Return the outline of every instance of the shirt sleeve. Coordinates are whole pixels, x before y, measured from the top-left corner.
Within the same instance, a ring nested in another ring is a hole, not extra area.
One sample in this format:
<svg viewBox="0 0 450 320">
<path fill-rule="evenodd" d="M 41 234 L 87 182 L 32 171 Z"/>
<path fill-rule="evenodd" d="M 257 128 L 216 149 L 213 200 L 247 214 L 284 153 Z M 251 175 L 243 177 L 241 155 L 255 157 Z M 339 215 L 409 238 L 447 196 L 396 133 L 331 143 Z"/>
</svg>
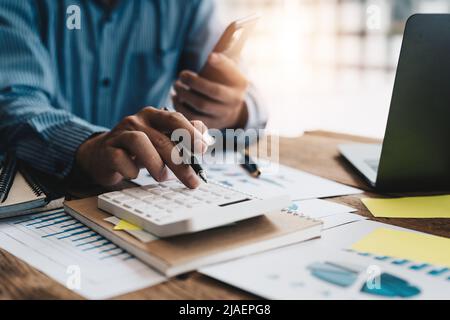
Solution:
<svg viewBox="0 0 450 320">
<path fill-rule="evenodd" d="M 195 11 L 194 16 L 192 20 L 191 27 L 187 36 L 181 56 L 179 72 L 185 69 L 199 72 L 207 60 L 209 54 L 213 49 L 218 40 L 225 29 L 217 13 L 217 7 L 216 0 L 200 0 Z M 245 100 L 248 111 L 248 120 L 245 129 L 264 129 L 268 118 L 265 106 L 254 84 L 251 83 Z"/>
<path fill-rule="evenodd" d="M 39 170 L 62 178 L 69 174 L 73 165 L 75 154 L 80 144 L 93 134 L 108 130 L 90 124 L 67 111 L 67 106 L 56 105 L 55 99 L 56 81 L 49 54 L 42 42 L 38 31 L 40 23 L 35 1 L 1 0 L 0 5 L 0 38 L 2 42 L 0 50 L 0 150 L 13 150 L 18 158 Z"/>
</svg>

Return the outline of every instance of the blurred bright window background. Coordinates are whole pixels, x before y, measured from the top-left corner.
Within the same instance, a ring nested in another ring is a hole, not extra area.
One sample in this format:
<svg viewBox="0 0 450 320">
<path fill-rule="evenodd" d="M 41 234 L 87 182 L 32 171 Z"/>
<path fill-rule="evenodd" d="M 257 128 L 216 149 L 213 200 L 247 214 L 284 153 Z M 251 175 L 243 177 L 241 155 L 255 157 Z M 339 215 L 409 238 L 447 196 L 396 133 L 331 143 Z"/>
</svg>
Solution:
<svg viewBox="0 0 450 320">
<path fill-rule="evenodd" d="M 308 130 L 326 130 L 382 138 L 384 133 L 405 21 L 411 14 L 420 12 L 447 13 L 450 8 L 450 0 L 217 0 L 223 24 L 258 11 L 263 17 L 245 49 L 244 58 L 252 79 L 257 85 L 268 107 L 270 115 L 268 130 L 286 136 L 294 136 Z"/>
</svg>

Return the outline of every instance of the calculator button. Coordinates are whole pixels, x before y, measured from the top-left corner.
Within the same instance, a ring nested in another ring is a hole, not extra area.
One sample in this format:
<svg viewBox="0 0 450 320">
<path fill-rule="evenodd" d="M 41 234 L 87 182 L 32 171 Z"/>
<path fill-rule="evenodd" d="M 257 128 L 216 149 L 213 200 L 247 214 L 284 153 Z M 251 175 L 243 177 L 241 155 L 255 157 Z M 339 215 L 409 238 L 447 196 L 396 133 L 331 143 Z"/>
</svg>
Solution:
<svg viewBox="0 0 450 320">
<path fill-rule="evenodd" d="M 119 192 L 115 191 L 117 192 L 112 192 L 101 195 L 101 197 L 108 199 L 114 199 L 123 195 L 121 192 Z"/>
<path fill-rule="evenodd" d="M 177 196 L 177 193 L 173 192 L 168 192 L 164 194 L 163 197 L 167 199 L 172 199 Z"/>
<path fill-rule="evenodd" d="M 192 206 L 201 205 L 205 202 L 204 201 L 196 200 L 197 199 L 193 199 L 186 202 L 186 204 L 188 204 Z"/>
<path fill-rule="evenodd" d="M 147 197 L 143 199 L 144 202 L 148 204 L 152 204 L 156 202 L 156 198 L 151 197 Z"/>
<path fill-rule="evenodd" d="M 123 191 L 124 194 L 131 196 L 138 199 L 143 199 L 149 195 L 150 194 L 146 191 L 140 188 L 131 188 L 133 189 L 128 189 Z"/>
<path fill-rule="evenodd" d="M 179 195 L 177 195 L 173 197 L 172 196 L 172 200 L 178 203 L 181 203 L 182 204 L 192 198 L 189 197 L 183 196 L 182 196 L 178 194 Z"/>
<path fill-rule="evenodd" d="M 180 205 L 175 205 L 171 206 L 167 211 L 169 212 L 182 213 L 180 212 L 187 209 L 184 206 Z"/>
<path fill-rule="evenodd" d="M 160 186 L 167 188 L 169 188 L 178 187 L 179 185 L 177 181 L 175 180 L 169 180 L 171 181 L 167 181 L 160 183 Z"/>
<path fill-rule="evenodd" d="M 158 201 L 158 206 L 162 206 L 164 208 L 169 208 L 173 205 L 173 201 L 165 199 L 163 201 L 159 202 Z"/>
<path fill-rule="evenodd" d="M 152 189 L 154 190 L 149 190 L 149 192 L 155 195 L 158 195 L 159 196 L 163 194 L 164 192 L 160 189 Z"/>
<path fill-rule="evenodd" d="M 113 199 L 113 202 L 120 203 L 118 204 L 123 203 L 124 203 L 134 200 L 133 198 L 125 195 L 123 195 L 119 197 Z"/>
<path fill-rule="evenodd" d="M 147 191 L 149 191 L 160 187 L 158 186 L 160 185 L 155 184 L 153 185 L 149 185 L 140 187 L 144 190 Z"/>
<path fill-rule="evenodd" d="M 124 207 L 131 208 L 131 209 L 135 208 L 137 209 L 144 208 L 148 205 L 144 202 L 139 200 L 131 200 L 133 201 L 126 202 L 124 205 Z"/>
<path fill-rule="evenodd" d="M 166 199 L 159 197 L 155 197 L 151 198 L 145 198 L 143 201 L 151 205 L 156 205 L 161 203 L 165 201 L 166 201 Z"/>
<path fill-rule="evenodd" d="M 140 200 L 142 200 L 149 203 L 159 198 L 158 196 L 148 193 L 147 192 L 147 196 L 144 197 Z"/>
<path fill-rule="evenodd" d="M 106 196 L 103 194 L 104 195 L 99 195 L 98 198 L 101 199 L 105 201 L 110 201 L 111 199 Z"/>
<path fill-rule="evenodd" d="M 145 210 L 145 213 L 151 213 L 155 210 L 159 210 L 153 205 L 146 204 L 146 207 L 141 209 L 141 208 L 138 209 Z"/>
</svg>

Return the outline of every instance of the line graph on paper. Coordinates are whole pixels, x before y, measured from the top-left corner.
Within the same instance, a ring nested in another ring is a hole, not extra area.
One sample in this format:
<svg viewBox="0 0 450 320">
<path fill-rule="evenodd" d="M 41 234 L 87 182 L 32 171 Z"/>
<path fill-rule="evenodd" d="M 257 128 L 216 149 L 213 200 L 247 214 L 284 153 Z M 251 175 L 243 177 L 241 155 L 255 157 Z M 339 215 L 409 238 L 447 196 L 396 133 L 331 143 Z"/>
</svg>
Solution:
<svg viewBox="0 0 450 320">
<path fill-rule="evenodd" d="M 61 283 L 65 285 L 69 276 L 68 271 L 69 266 L 77 266 L 81 272 L 81 286 L 79 293 L 89 298 L 106 298 L 148 286 L 163 281 L 164 277 L 139 261 L 133 256 L 66 213 L 61 209 L 26 216 L 4 220 L 0 224 L 0 246 Z"/>
<path fill-rule="evenodd" d="M 76 220 L 62 210 L 57 210 L 51 212 L 30 216 L 11 223 L 17 228 L 17 232 L 21 232 L 31 238 L 38 238 L 49 247 L 45 250 L 52 248 L 61 251 L 60 259 L 63 254 L 65 260 L 73 265 L 81 263 L 83 264 L 100 260 L 107 262 L 114 263 L 118 260 L 136 259 L 134 257 L 111 242 Z"/>
</svg>

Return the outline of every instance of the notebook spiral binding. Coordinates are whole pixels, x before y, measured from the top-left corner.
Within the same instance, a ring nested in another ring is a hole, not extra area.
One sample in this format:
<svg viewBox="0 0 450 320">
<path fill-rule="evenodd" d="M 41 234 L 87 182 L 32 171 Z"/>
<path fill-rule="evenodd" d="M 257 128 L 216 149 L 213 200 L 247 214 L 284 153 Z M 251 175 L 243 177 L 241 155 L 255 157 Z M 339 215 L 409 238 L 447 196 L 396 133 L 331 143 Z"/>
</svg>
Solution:
<svg viewBox="0 0 450 320">
<path fill-rule="evenodd" d="M 37 180 L 32 177 L 25 168 L 21 166 L 20 170 L 23 176 L 29 185 L 35 195 L 39 197 L 40 196 L 44 194 L 48 194 L 48 192 L 41 184 L 37 182 Z"/>
<path fill-rule="evenodd" d="M 3 168 L 1 169 L 0 178 L 0 195 L 3 195 L 4 200 L 5 200 L 8 194 L 15 176 L 15 174 L 17 167 L 17 163 L 15 158 L 9 155 L 7 155 L 4 160 L 3 163 Z"/>
</svg>

